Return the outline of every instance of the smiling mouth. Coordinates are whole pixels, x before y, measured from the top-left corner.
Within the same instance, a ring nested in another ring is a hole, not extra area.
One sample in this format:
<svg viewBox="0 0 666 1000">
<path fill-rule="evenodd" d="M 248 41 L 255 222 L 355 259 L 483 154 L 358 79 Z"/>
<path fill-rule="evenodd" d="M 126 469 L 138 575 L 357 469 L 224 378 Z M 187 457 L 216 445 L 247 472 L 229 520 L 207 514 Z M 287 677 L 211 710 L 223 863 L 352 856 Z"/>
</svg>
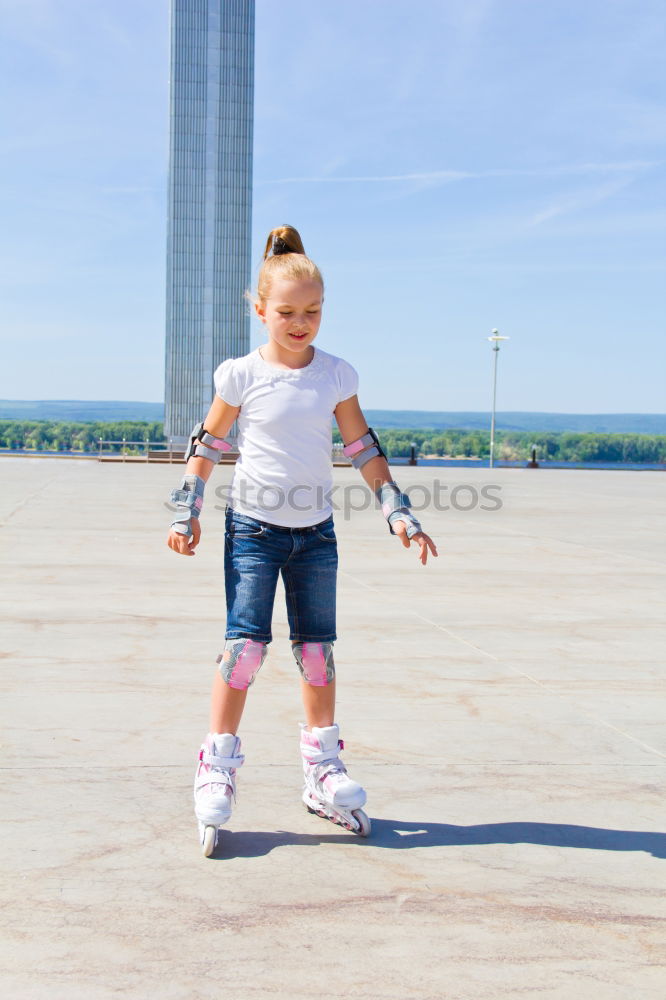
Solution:
<svg viewBox="0 0 666 1000">
<path fill-rule="evenodd" d="M 301 340 L 308 335 L 306 333 L 300 334 L 296 334 L 292 333 L 288 335 L 296 339 Z"/>
</svg>

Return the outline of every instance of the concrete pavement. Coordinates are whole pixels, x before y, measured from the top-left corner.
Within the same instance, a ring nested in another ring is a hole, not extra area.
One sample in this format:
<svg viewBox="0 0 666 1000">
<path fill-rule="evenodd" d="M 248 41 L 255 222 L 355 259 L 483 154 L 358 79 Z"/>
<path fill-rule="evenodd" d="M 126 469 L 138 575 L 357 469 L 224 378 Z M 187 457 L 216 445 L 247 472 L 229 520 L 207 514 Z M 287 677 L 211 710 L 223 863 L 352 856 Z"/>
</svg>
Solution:
<svg viewBox="0 0 666 1000">
<path fill-rule="evenodd" d="M 440 557 L 424 568 L 388 534 L 379 513 L 370 508 L 336 515 L 340 552 L 338 671 L 340 721 L 350 774 L 366 786 L 374 835 L 366 842 L 307 813 L 300 802 L 298 675 L 290 653 L 283 596 L 277 594 L 274 644 L 251 694 L 241 733 L 247 763 L 239 775 L 239 803 L 215 858 L 201 857 L 190 800 L 196 753 L 207 724 L 209 686 L 224 630 L 222 506 L 209 487 L 201 548 L 193 560 L 175 556 L 164 545 L 168 514 L 162 505 L 181 470 L 160 466 L 2 458 L 0 502 L 3 587 L 1 636 L 3 819 L 0 985 L 13 1000 L 273 998 L 353 997 L 357 1000 L 520 998 L 618 1000 L 666 996 L 664 637 L 666 478 L 661 473 L 416 468 L 395 470 L 418 503 L 438 495 L 441 508 L 457 484 L 456 509 L 422 511 L 423 524 L 440 546 Z M 337 499 L 363 507 L 359 473 L 336 468 Z M 481 488 L 494 485 L 502 508 L 483 511 Z M 228 483 L 232 469 L 219 468 L 214 484 Z"/>
</svg>

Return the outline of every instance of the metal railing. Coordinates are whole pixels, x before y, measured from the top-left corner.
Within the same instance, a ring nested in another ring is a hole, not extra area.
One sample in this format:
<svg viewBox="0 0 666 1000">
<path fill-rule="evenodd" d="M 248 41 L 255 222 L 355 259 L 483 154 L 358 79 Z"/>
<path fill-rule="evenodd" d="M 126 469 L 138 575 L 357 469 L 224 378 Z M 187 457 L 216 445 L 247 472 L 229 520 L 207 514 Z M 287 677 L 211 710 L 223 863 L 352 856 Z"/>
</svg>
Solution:
<svg viewBox="0 0 666 1000">
<path fill-rule="evenodd" d="M 117 457 L 123 461 L 130 459 L 134 461 L 140 459 L 147 462 L 155 455 L 150 453 L 158 452 L 168 458 L 169 463 L 182 461 L 184 453 L 184 448 L 182 444 L 174 446 L 173 437 L 166 441 L 153 442 L 148 439 L 142 440 L 131 440 L 126 438 L 115 440 L 98 438 L 98 460 L 108 457 Z M 334 443 L 332 449 L 332 460 L 339 464 L 351 464 L 350 460 L 343 454 L 343 443 Z"/>
<path fill-rule="evenodd" d="M 169 444 L 163 441 L 157 442 L 152 442 L 148 439 L 137 441 L 124 438 L 121 440 L 113 440 L 98 438 L 98 459 L 102 459 L 105 455 L 119 455 L 124 462 L 129 456 L 134 459 L 139 458 L 143 458 L 147 463 L 150 459 L 150 453 L 151 449 L 163 451 L 167 454 L 170 450 Z M 142 453 L 128 452 L 128 448 L 134 448 L 136 447 L 143 449 Z M 121 446 L 109 450 L 105 452 L 105 446 Z"/>
</svg>

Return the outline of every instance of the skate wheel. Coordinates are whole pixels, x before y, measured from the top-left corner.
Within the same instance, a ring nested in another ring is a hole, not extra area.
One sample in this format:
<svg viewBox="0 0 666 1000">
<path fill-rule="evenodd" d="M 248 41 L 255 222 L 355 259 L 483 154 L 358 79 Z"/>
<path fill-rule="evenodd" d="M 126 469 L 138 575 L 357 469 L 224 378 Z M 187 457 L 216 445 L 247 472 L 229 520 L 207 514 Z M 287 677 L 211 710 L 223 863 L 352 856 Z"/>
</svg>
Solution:
<svg viewBox="0 0 666 1000">
<path fill-rule="evenodd" d="M 210 857 L 214 852 L 217 842 L 218 829 L 215 826 L 209 825 L 205 827 L 202 840 L 202 852 L 205 857 Z"/>
<path fill-rule="evenodd" d="M 354 831 L 359 836 L 364 838 L 369 836 L 371 831 L 371 821 L 364 811 L 359 809 L 352 811 L 352 815 L 358 824 L 358 829 Z"/>
</svg>

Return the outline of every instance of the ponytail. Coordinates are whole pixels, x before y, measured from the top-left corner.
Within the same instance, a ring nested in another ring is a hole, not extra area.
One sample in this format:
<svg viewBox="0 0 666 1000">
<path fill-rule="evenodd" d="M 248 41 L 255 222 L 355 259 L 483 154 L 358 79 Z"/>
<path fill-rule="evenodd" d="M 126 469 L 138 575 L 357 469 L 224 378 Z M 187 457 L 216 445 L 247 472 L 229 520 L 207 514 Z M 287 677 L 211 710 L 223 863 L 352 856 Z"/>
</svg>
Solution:
<svg viewBox="0 0 666 1000">
<path fill-rule="evenodd" d="M 271 255 L 277 256 L 289 253 L 293 253 L 305 255 L 304 247 L 300 235 L 297 230 L 290 226 L 286 225 L 272 230 L 268 237 L 263 257 L 264 261 Z"/>
<path fill-rule="evenodd" d="M 296 229 L 285 224 L 272 230 L 267 239 L 262 266 L 259 274 L 257 288 L 257 298 L 261 304 L 269 298 L 273 279 L 277 277 L 292 280 L 317 280 L 321 285 L 323 291 L 323 278 L 316 264 L 306 256 L 300 235 Z"/>
</svg>

